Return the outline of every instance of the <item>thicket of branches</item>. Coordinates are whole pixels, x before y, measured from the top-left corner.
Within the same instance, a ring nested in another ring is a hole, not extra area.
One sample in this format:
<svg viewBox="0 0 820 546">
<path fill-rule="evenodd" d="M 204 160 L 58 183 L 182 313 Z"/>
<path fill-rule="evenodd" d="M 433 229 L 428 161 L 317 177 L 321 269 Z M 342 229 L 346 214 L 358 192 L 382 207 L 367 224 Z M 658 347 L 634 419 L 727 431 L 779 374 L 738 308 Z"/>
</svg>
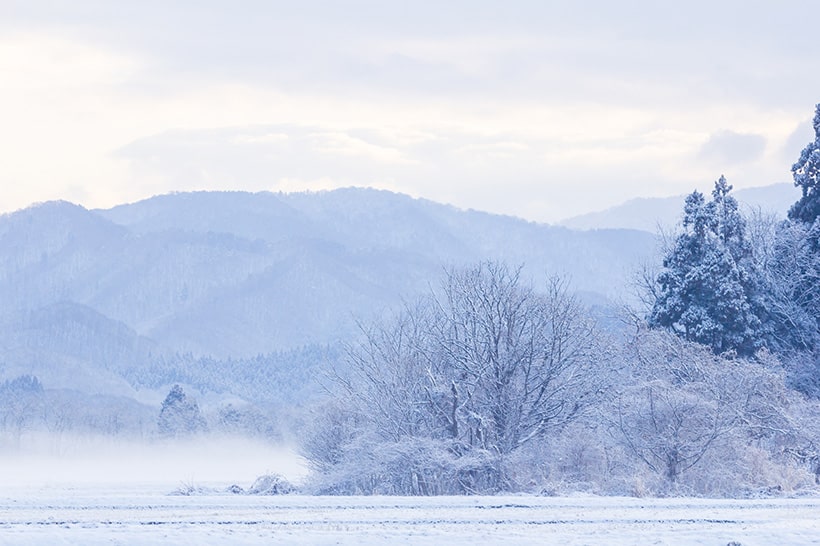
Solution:
<svg viewBox="0 0 820 546">
<path fill-rule="evenodd" d="M 541 293 L 521 281 L 520 271 L 495 263 L 483 263 L 473 268 L 448 272 L 438 292 L 405 307 L 401 314 L 381 324 L 362 327 L 362 342 L 350 348 L 346 374 L 338 376 L 339 396 L 347 401 L 344 419 L 334 415 L 306 447 L 308 455 L 320 471 L 343 473 L 330 487 L 349 492 L 430 494 L 497 491 L 510 489 L 513 478 L 508 468 L 511 457 L 531 443 L 539 441 L 584 415 L 600 396 L 608 353 L 600 334 L 559 279 L 550 279 Z"/>
<path fill-rule="evenodd" d="M 540 291 L 522 282 L 518 271 L 496 263 L 483 263 L 469 269 L 448 271 L 439 290 L 379 324 L 363 326 L 361 343 L 350 345 L 346 371 L 337 375 L 335 397 L 317 411 L 303 448 L 315 471 L 313 488 L 316 492 L 342 494 L 456 494 L 510 491 L 557 492 L 580 488 L 599 493 L 634 494 L 754 494 L 813 485 L 815 481 L 818 439 L 807 424 L 818 405 L 786 386 L 784 369 L 776 357 L 764 350 L 751 359 L 715 354 L 709 346 L 690 341 L 662 329 L 650 329 L 640 322 L 617 338 L 601 333 L 560 280 L 550 279 Z"/>
<path fill-rule="evenodd" d="M 745 218 L 742 214 L 725 178 L 719 177 L 709 202 L 697 190 L 687 198 L 680 232 L 665 245 L 663 265 L 657 275 L 645 275 L 643 280 L 650 311 L 648 318 L 650 326 L 665 329 L 685 339 L 707 345 L 717 354 L 734 354 L 752 358 L 761 347 L 777 354 L 788 370 L 790 385 L 813 398 L 820 394 L 820 244 L 820 108 L 818 104 L 814 119 L 815 139 L 806 146 L 792 169 L 795 186 L 801 189 L 801 196 L 788 212 L 788 219 L 781 221 L 758 213 Z"/>
<path fill-rule="evenodd" d="M 526 490 L 549 493 L 581 488 L 600 493 L 747 495 L 775 493 L 820 484 L 820 436 L 817 423 L 820 405 L 820 104 L 814 120 L 816 136 L 791 170 L 802 195 L 784 221 L 742 215 L 727 180 L 720 176 L 709 201 L 697 191 L 687 198 L 679 233 L 667 242 L 659 274 L 643 275 L 646 312 L 631 312 L 633 322 L 620 333 L 602 333 L 559 278 L 536 288 L 521 279 L 520 270 L 492 262 L 446 273 L 439 289 L 379 324 L 363 325 L 361 341 L 349 347 L 344 373 L 337 374 L 335 398 L 317 412 L 303 450 L 316 471 L 313 488 L 328 493 L 452 494 Z"/>
</svg>

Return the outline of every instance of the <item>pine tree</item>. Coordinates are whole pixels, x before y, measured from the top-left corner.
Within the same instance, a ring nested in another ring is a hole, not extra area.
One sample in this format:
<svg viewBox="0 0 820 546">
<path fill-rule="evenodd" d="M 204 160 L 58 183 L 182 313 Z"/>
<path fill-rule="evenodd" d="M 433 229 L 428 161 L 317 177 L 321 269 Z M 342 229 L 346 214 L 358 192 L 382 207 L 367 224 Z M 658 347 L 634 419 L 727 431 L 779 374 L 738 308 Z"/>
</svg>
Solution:
<svg viewBox="0 0 820 546">
<path fill-rule="evenodd" d="M 685 339 L 707 345 L 716 353 L 735 352 L 741 355 L 751 355 L 763 344 L 760 317 L 762 311 L 756 297 L 756 277 L 751 259 L 751 248 L 745 236 L 745 222 L 739 212 L 737 201 L 729 194 L 732 187 L 722 175 L 715 185 L 711 201 L 706 202 L 702 193 L 696 191 L 687 197 L 684 208 L 683 231 L 675 240 L 674 246 L 663 260 L 663 270 L 657 279 L 656 299 L 648 319 L 650 326 L 667 329 Z"/>
<path fill-rule="evenodd" d="M 820 214 L 820 104 L 817 104 L 813 124 L 815 132 L 815 139 L 802 150 L 799 160 L 791 167 L 795 186 L 802 188 L 802 198 L 791 207 L 788 213 L 790 219 L 800 221 L 809 225 L 813 224 Z"/>
<path fill-rule="evenodd" d="M 158 421 L 159 432 L 165 436 L 182 436 L 204 431 L 207 427 L 205 421 L 195 400 L 187 396 L 179 385 L 174 385 L 163 402 Z"/>
<path fill-rule="evenodd" d="M 813 124 L 816 138 L 806 146 L 792 169 L 795 186 L 801 188 L 802 196 L 788 211 L 789 219 L 780 225 L 774 242 L 772 259 L 766 271 L 768 279 L 767 295 L 772 312 L 770 317 L 771 327 L 776 343 L 775 348 L 782 352 L 799 351 L 819 351 L 820 344 L 820 104 L 817 104 Z"/>
<path fill-rule="evenodd" d="M 798 161 L 792 168 L 795 184 L 802 188 L 802 197 L 790 209 L 788 218 L 802 222 L 804 236 L 802 249 L 803 254 L 800 266 L 792 274 L 799 277 L 796 296 L 805 310 L 815 319 L 816 331 L 820 328 L 820 294 L 818 294 L 818 282 L 820 278 L 820 210 L 820 104 L 817 104 L 813 124 L 816 139 L 804 148 Z"/>
</svg>

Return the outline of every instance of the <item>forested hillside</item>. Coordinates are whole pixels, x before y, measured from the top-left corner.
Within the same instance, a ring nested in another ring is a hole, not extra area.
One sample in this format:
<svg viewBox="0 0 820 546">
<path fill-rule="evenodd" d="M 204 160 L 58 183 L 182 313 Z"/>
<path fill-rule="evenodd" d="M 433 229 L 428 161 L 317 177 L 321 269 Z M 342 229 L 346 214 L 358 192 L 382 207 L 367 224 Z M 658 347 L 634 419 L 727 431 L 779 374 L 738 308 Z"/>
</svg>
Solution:
<svg viewBox="0 0 820 546">
<path fill-rule="evenodd" d="M 525 275 L 538 279 L 557 272 L 568 276 L 573 287 L 598 306 L 626 297 L 631 272 L 654 251 L 653 235 L 623 230 L 582 233 L 480 212 L 463 210 L 384 191 L 350 189 L 327 192 L 292 194 L 217 192 L 170 194 L 111 209 L 91 211 L 67 202 L 48 202 L 0 217 L 0 382 L 35 376 L 47 394 L 57 389 L 89 395 L 118 396 L 143 404 L 150 415 L 176 382 L 201 398 L 203 410 L 218 413 L 230 404 L 251 404 L 266 416 L 313 397 L 320 390 L 317 382 L 341 355 L 340 345 L 357 334 L 356 321 L 368 321 L 425 291 L 444 269 L 486 259 L 500 259 L 524 266 Z"/>
</svg>

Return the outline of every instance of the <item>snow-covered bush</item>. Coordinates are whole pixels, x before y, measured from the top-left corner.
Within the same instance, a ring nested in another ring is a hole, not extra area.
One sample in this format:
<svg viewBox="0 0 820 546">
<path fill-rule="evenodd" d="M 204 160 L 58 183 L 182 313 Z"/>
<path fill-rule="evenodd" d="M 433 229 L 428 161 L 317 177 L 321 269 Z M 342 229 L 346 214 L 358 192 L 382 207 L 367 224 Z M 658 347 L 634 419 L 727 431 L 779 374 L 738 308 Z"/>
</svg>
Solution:
<svg viewBox="0 0 820 546">
<path fill-rule="evenodd" d="M 685 341 L 662 331 L 641 331 L 626 346 L 625 356 L 633 377 L 618 389 L 606 412 L 611 430 L 627 451 L 662 479 L 658 484 L 657 494 L 701 494 L 728 496 L 762 488 L 791 489 L 805 483 L 805 477 L 782 453 L 787 446 L 800 444 L 800 427 L 791 415 L 791 407 L 800 401 L 798 395 L 786 388 L 783 368 L 775 358 L 764 351 L 753 360 L 717 356 L 704 346 Z"/>
<path fill-rule="evenodd" d="M 248 495 L 280 495 L 294 493 L 297 489 L 287 479 L 280 475 L 276 474 L 269 474 L 258 477 L 247 491 Z"/>
</svg>

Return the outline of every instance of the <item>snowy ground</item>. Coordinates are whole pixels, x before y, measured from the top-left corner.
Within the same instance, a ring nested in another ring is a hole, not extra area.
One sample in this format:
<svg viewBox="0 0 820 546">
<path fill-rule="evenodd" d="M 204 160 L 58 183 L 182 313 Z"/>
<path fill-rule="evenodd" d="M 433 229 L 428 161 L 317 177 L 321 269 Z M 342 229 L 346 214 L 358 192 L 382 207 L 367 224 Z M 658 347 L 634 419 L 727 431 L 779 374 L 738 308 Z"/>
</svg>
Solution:
<svg viewBox="0 0 820 546">
<path fill-rule="evenodd" d="M 224 494 L 189 496 L 170 496 L 175 489 L 188 485 L 222 491 L 234 483 L 246 488 L 262 473 L 277 472 L 297 481 L 306 468 L 292 451 L 267 445 L 232 441 L 183 445 L 119 445 L 94 444 L 54 456 L 35 455 L 0 456 L 0 545 L 119 544 L 406 544 L 459 546 L 500 543 L 581 545 L 586 544 L 698 544 L 723 546 L 733 541 L 746 545 L 820 544 L 820 498 L 749 500 L 659 499 L 576 497 L 553 498 L 524 496 L 407 498 L 401 497 L 317 497 L 295 496 L 266 497 Z"/>
<path fill-rule="evenodd" d="M 820 544 L 820 498 L 734 501 L 681 499 L 665 500 L 624 498 L 462 497 L 417 498 L 391 497 L 312 497 L 298 496 L 262 497 L 219 495 L 185 497 L 171 496 L 144 487 L 132 486 L 127 489 L 99 491 L 69 488 L 4 491 L 0 498 L 0 544 L 397 544 L 448 545 L 501 543 L 522 544 L 692 544 L 725 545 L 733 541 L 748 545 Z"/>
</svg>

